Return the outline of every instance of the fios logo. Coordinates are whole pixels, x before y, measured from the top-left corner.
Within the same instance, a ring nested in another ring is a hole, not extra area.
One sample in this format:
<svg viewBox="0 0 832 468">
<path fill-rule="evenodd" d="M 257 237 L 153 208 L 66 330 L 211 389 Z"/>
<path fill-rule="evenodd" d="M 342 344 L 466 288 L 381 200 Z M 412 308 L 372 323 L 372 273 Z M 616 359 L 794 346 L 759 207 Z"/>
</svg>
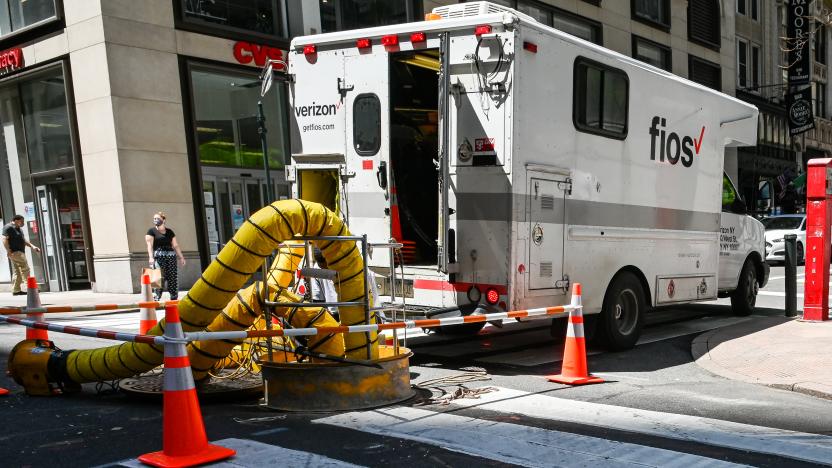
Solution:
<svg viewBox="0 0 832 468">
<path fill-rule="evenodd" d="M 699 155 L 705 131 L 705 127 L 703 125 L 698 139 L 688 136 L 680 137 L 676 132 L 665 133 L 666 119 L 654 115 L 649 131 L 651 138 L 651 160 L 656 160 L 656 154 L 657 138 L 660 138 L 659 151 L 659 161 L 663 163 L 666 159 L 670 164 L 675 165 L 680 161 L 684 167 L 690 167 L 693 163 L 694 154 Z"/>
</svg>

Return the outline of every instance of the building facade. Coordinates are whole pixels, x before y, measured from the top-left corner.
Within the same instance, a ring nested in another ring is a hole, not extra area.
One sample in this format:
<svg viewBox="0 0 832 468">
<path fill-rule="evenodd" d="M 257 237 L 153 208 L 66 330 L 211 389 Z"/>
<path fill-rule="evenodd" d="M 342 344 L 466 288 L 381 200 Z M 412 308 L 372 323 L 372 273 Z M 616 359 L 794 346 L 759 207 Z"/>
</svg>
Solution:
<svg viewBox="0 0 832 468">
<path fill-rule="evenodd" d="M 180 286 L 189 287 L 247 217 L 266 203 L 266 176 L 257 121 L 257 104 L 260 99 L 259 71 L 268 59 L 283 59 L 291 36 L 420 19 L 424 8 L 419 0 L 9 0 L 0 2 L 0 122 L 4 136 L 0 144 L 0 219 L 7 224 L 16 213 L 25 215 L 27 237 L 42 248 L 42 254 L 27 252 L 34 274 L 45 290 L 93 289 L 104 292 L 138 292 L 138 272 L 148 259 L 144 236 L 151 224 L 153 212 L 164 211 L 188 262 L 180 271 Z M 287 87 L 279 80 L 263 98 L 266 122 L 271 185 L 276 198 L 289 196 L 282 169 L 287 159 Z M 0 260 L 0 289 L 9 289 L 10 271 L 7 259 Z"/>
</svg>

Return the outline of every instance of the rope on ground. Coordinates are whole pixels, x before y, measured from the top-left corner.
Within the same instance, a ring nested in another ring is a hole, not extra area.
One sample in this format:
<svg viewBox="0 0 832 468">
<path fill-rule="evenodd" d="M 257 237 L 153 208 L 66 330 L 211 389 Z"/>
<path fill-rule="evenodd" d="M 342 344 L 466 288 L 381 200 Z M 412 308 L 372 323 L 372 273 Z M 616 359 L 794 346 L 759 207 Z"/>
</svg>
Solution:
<svg viewBox="0 0 832 468">
<path fill-rule="evenodd" d="M 483 381 L 490 381 L 491 378 L 484 369 L 475 369 L 466 372 L 449 376 L 427 380 L 414 385 L 418 388 L 423 388 L 438 391 L 440 394 L 425 400 L 417 404 L 417 406 L 440 405 L 449 405 L 453 400 L 466 398 L 473 399 L 480 399 L 480 395 L 493 392 L 497 390 L 495 387 L 486 387 L 468 388 L 464 384 L 472 382 Z M 456 390 L 448 391 L 444 387 L 456 386 Z"/>
</svg>

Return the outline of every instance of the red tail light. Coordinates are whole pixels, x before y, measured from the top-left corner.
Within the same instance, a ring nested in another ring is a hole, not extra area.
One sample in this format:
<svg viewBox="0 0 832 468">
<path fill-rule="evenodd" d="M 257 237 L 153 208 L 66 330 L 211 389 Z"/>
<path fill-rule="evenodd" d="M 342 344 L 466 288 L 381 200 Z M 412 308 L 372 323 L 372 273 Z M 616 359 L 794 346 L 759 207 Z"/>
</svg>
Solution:
<svg viewBox="0 0 832 468">
<path fill-rule="evenodd" d="M 361 39 L 357 39 L 356 44 L 357 48 L 362 49 L 369 48 L 373 45 L 372 44 L 371 40 L 368 38 L 359 38 Z"/>
<path fill-rule="evenodd" d="M 484 34 L 488 34 L 492 32 L 492 28 L 491 25 L 477 25 L 475 29 L 475 34 L 476 36 L 480 36 Z"/>
<path fill-rule="evenodd" d="M 399 39 L 397 35 L 386 35 L 388 36 L 383 36 L 381 39 L 381 43 L 385 46 L 394 46 L 398 45 L 399 41 Z"/>
<path fill-rule="evenodd" d="M 524 42 L 523 44 L 523 48 L 528 51 L 533 53 L 537 53 L 538 47 L 536 44 L 529 42 Z"/>
<path fill-rule="evenodd" d="M 426 34 L 423 32 L 413 32 L 410 37 L 410 41 L 414 43 L 421 42 L 425 42 L 426 40 Z"/>
<path fill-rule="evenodd" d="M 491 287 L 493 288 L 488 288 L 486 291 L 486 302 L 491 305 L 496 305 L 499 301 L 500 296 L 498 291 L 495 288 Z"/>
<path fill-rule="evenodd" d="M 304 55 L 310 55 L 315 54 L 317 53 L 317 49 L 316 45 L 312 44 L 310 44 L 304 46 L 303 51 Z"/>
</svg>

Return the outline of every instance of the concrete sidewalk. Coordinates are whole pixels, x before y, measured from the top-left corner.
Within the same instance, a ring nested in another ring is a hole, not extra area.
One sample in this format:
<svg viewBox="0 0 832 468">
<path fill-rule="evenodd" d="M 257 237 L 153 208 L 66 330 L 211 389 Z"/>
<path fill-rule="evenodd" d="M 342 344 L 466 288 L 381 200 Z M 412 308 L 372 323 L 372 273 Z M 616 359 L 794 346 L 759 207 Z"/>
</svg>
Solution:
<svg viewBox="0 0 832 468">
<path fill-rule="evenodd" d="M 731 379 L 795 391 L 832 400 L 832 322 L 804 322 L 783 317 L 755 317 L 751 320 L 705 333 L 695 338 L 692 344 L 692 355 L 700 366 L 713 373 Z"/>
<path fill-rule="evenodd" d="M 141 294 L 135 294 L 101 293 L 96 293 L 91 290 L 77 290 L 73 291 L 53 292 L 40 292 L 40 297 L 42 305 L 66 305 L 68 306 L 113 303 L 123 304 L 136 302 L 141 299 Z M 14 296 L 10 293 L 0 293 L 0 307 L 22 307 L 26 305 L 27 298 L 26 295 Z M 163 296 L 163 300 L 167 298 L 169 294 L 165 293 Z M 184 296 L 184 292 L 180 292 L 180 298 Z"/>
</svg>

